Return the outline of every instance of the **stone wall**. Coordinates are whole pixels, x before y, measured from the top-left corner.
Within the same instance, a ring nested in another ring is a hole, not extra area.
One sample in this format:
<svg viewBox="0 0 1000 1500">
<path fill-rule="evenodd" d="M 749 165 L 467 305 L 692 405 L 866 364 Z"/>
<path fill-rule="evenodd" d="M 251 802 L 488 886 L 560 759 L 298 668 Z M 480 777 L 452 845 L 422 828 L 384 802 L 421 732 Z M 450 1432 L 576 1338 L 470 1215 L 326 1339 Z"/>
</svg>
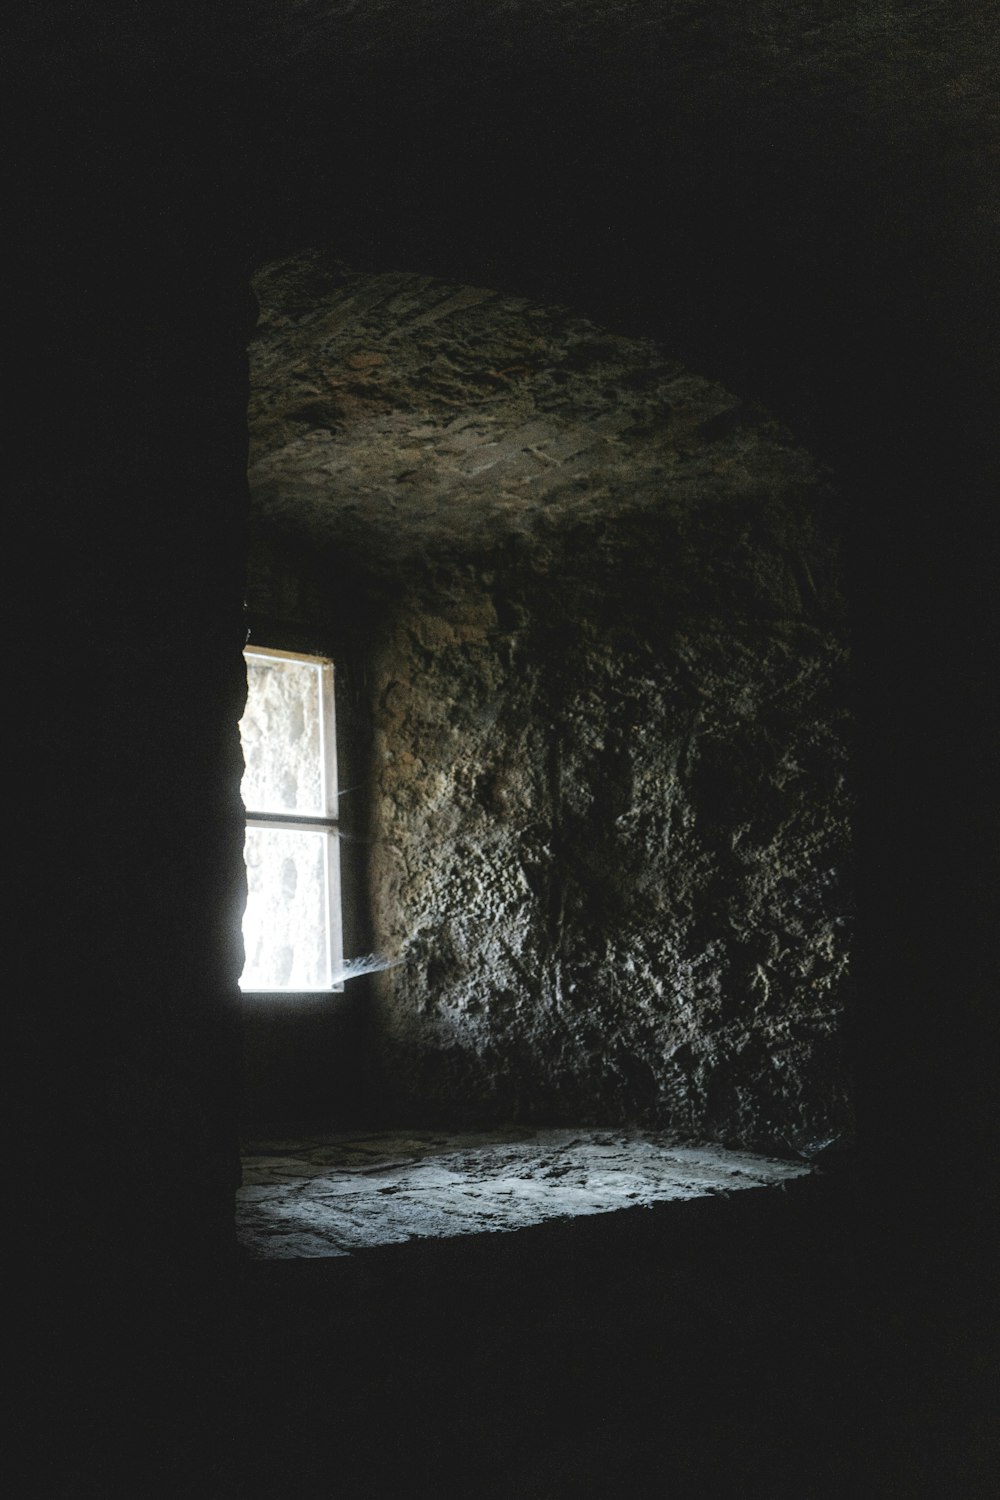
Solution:
<svg viewBox="0 0 1000 1500">
<path fill-rule="evenodd" d="M 843 640 L 828 548 L 815 526 L 816 499 L 799 477 L 667 507 L 663 515 L 623 516 L 464 565 L 408 592 L 395 609 L 377 659 L 373 708 L 378 732 L 372 882 L 376 931 L 403 964 L 379 981 L 392 1085 L 409 1113 L 571 1120 L 653 1119 L 689 1133 L 806 1151 L 846 1129 L 848 1115 L 842 1048 L 848 953 Z"/>
</svg>

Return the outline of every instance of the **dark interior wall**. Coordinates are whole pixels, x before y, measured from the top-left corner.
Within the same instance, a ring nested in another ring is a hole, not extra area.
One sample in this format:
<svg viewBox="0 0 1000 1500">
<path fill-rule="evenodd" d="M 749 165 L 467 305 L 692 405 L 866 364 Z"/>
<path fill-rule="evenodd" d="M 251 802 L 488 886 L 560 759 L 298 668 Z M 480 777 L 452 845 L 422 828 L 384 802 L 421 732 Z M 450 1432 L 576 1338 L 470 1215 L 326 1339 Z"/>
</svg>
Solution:
<svg viewBox="0 0 1000 1500">
<path fill-rule="evenodd" d="M 843 1041 L 850 893 L 845 757 L 845 651 L 834 538 L 816 523 L 826 496 L 809 465 L 763 437 L 735 480 L 665 489 L 653 512 L 639 511 L 640 473 L 630 504 L 566 535 L 554 530 L 456 564 L 403 591 L 381 636 L 373 676 L 375 746 L 371 885 L 375 931 L 400 966 L 377 978 L 388 1096 L 407 1117 L 637 1121 L 781 1151 L 816 1148 L 851 1131 Z"/>
<path fill-rule="evenodd" d="M 78 7 L 72 16 L 10 18 L 3 94 L 18 126 L 7 162 L 5 261 L 7 430 L 5 612 L 9 688 L 18 705 L 8 745 L 10 784 L 7 981 L 12 1235 L 7 1322 L 19 1406 L 9 1458 L 10 1485 L 27 1496 L 175 1492 L 221 1430 L 225 1301 L 232 1274 L 239 1038 L 235 985 L 241 963 L 239 921 L 244 895 L 237 723 L 246 689 L 242 660 L 246 505 L 246 340 L 253 316 L 240 261 L 200 194 L 218 168 L 212 101 L 189 70 L 181 94 L 213 165 L 181 149 L 176 88 L 189 46 L 213 52 L 213 22 L 194 16 L 184 45 L 171 27 L 134 30 L 127 15 Z"/>
<path fill-rule="evenodd" d="M 12 1201 L 22 1234 L 12 1275 L 27 1341 L 16 1354 L 21 1394 L 60 1414 L 48 1458 L 28 1461 L 45 1494 L 107 1458 L 109 1412 L 137 1414 L 123 1461 L 182 1465 L 214 1421 L 221 1391 L 214 1377 L 222 1291 L 232 1273 L 232 1196 L 239 1174 L 234 1121 L 239 1092 L 239 921 L 246 888 L 241 856 L 240 750 L 236 726 L 244 696 L 241 552 L 245 525 L 245 351 L 249 302 L 230 270 L 120 244 L 111 264 L 81 256 L 48 279 L 52 266 L 30 262 L 17 286 L 32 327 L 19 373 L 8 498 L 19 544 L 5 591 L 14 642 L 9 683 L 19 708 L 12 746 L 12 876 L 8 897 L 15 1179 Z M 167 1417 L 167 1395 L 185 1393 Z"/>
</svg>

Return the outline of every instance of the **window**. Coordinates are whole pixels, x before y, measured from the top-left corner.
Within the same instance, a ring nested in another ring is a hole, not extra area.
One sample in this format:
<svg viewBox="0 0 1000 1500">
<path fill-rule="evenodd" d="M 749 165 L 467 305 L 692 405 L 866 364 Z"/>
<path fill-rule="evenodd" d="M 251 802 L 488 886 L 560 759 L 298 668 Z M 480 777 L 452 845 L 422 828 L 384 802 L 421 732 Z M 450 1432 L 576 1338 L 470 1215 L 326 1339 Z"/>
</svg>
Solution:
<svg viewBox="0 0 1000 1500">
<path fill-rule="evenodd" d="M 247 811 L 245 853 L 249 895 L 243 925 L 246 960 L 239 987 L 244 991 L 306 992 L 342 989 L 342 956 L 333 671 L 330 659 L 259 647 L 246 648 L 248 702 L 240 726 L 245 765 L 241 791 Z"/>
</svg>

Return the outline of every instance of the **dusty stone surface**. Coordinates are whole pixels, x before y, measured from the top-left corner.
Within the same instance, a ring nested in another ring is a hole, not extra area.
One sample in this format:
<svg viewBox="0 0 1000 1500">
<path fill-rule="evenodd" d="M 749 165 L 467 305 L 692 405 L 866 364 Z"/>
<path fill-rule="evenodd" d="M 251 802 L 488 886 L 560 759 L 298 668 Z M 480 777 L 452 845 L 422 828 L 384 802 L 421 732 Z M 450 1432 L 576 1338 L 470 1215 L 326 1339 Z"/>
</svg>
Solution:
<svg viewBox="0 0 1000 1500">
<path fill-rule="evenodd" d="M 481 1119 L 484 1099 L 504 1118 L 639 1119 L 757 1147 L 808 1149 L 849 1127 L 840 1032 L 848 996 L 849 905 L 843 723 L 836 696 L 844 649 L 836 635 L 800 618 L 728 614 L 724 586 L 706 615 L 684 595 L 708 585 L 712 541 L 700 536 L 672 569 L 656 533 L 609 531 L 565 545 L 541 581 L 498 587 L 478 581 L 405 601 L 377 660 L 373 896 L 379 940 L 402 964 L 379 982 L 392 1073 L 409 1107 L 462 1106 Z"/>
<path fill-rule="evenodd" d="M 815 467 L 762 412 L 670 359 L 652 340 L 621 337 L 563 309 L 409 273 L 359 274 L 314 251 L 262 269 L 253 282 L 262 309 L 251 349 L 250 478 L 257 526 L 300 531 L 371 573 L 393 575 L 461 554 L 536 541 L 537 533 L 593 523 L 614 511 L 662 508 L 666 491 L 675 510 L 709 490 L 719 496 L 752 486 L 751 470 L 787 487 L 815 482 Z"/>
<path fill-rule="evenodd" d="M 707 1146 L 687 1145 L 663 1134 L 523 1129 L 487 1134 L 416 1131 L 363 1136 L 337 1135 L 253 1143 L 244 1159 L 244 1185 L 236 1197 L 239 1244 L 254 1259 L 301 1259 L 347 1255 L 374 1246 L 477 1233 L 511 1232 L 553 1219 L 564 1219 L 754 1188 L 772 1187 L 810 1172 L 806 1165 Z"/>
<path fill-rule="evenodd" d="M 849 917 L 845 614 L 839 578 L 836 495 L 826 475 L 767 414 L 680 366 L 652 341 L 623 338 L 560 309 L 412 275 L 361 276 L 317 253 L 267 267 L 255 283 L 263 311 L 252 351 L 251 482 L 255 525 L 250 598 L 264 615 L 324 622 L 371 731 L 365 779 L 372 945 L 399 964 L 373 984 L 384 1090 L 394 1117 L 475 1124 L 639 1122 L 758 1149 L 811 1153 L 852 1129 L 841 1030 L 848 997 Z"/>
</svg>

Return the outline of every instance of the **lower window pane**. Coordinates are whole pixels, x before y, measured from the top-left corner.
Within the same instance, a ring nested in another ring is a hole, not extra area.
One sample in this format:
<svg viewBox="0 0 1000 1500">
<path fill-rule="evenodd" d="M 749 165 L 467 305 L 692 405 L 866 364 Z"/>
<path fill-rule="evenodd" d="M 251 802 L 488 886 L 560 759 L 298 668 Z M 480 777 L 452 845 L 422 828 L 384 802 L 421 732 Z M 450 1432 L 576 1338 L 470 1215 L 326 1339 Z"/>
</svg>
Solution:
<svg viewBox="0 0 1000 1500">
<path fill-rule="evenodd" d="M 242 990 L 274 989 L 303 990 L 330 987 L 328 927 L 329 913 L 325 856 L 328 834 L 280 828 L 247 828 L 245 854 L 248 882 L 248 899 L 242 927 L 247 960 L 239 983 Z"/>
</svg>

